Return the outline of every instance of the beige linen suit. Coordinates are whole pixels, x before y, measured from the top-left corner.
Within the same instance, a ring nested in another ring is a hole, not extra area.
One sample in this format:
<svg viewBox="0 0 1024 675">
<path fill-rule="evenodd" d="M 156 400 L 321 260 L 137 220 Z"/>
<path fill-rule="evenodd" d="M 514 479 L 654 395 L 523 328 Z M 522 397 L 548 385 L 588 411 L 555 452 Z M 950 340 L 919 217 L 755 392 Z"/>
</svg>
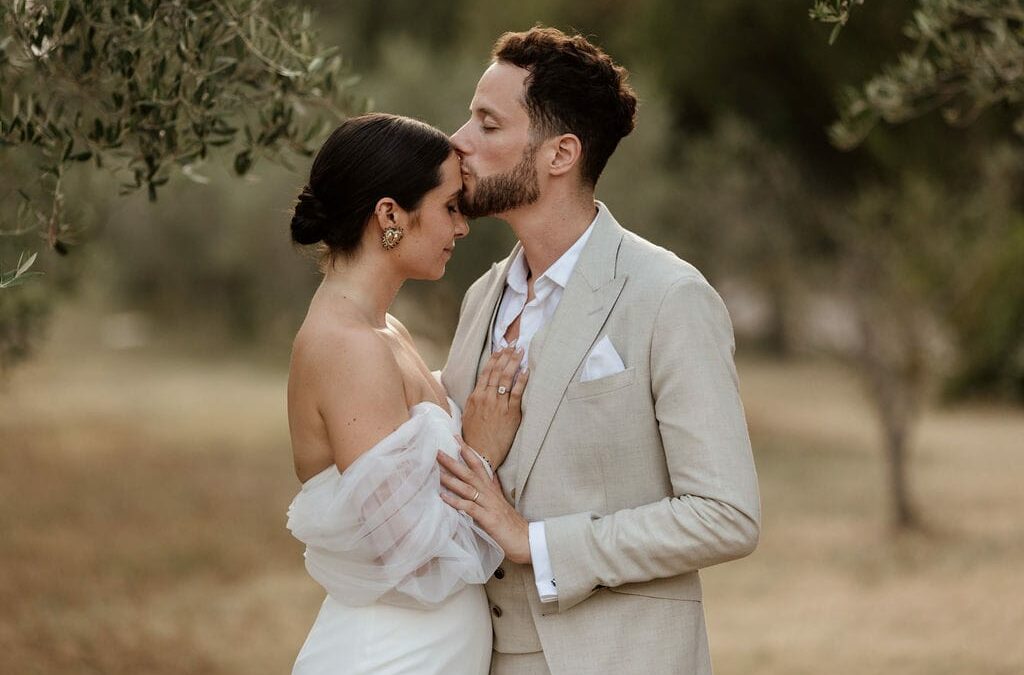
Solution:
<svg viewBox="0 0 1024 675">
<path fill-rule="evenodd" d="M 694 267 L 621 227 L 603 208 L 551 321 L 535 335 L 529 351 L 531 378 L 523 399 L 524 419 L 499 476 L 507 497 L 530 522 L 543 520 L 558 596 L 557 603 L 540 603 L 531 567 L 505 561 L 486 586 L 495 637 L 492 673 L 538 673 L 548 668 L 556 675 L 631 673 L 676 675 L 711 673 L 698 569 L 748 555 L 758 543 L 760 513 L 757 481 L 733 363 L 734 342 L 729 316 L 719 296 Z M 513 253 L 468 289 L 442 380 L 453 399 L 463 407 L 489 351 L 489 335 Z M 626 370 L 595 380 L 580 382 L 580 371 L 593 344 L 608 335 Z"/>
</svg>

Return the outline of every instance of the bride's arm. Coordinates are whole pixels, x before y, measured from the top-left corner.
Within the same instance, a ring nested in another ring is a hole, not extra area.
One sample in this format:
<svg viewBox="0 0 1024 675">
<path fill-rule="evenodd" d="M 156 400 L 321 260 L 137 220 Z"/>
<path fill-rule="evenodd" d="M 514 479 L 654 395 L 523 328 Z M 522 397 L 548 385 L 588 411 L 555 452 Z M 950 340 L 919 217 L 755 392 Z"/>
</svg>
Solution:
<svg viewBox="0 0 1024 675">
<path fill-rule="evenodd" d="M 334 461 L 340 471 L 344 471 L 361 455 L 409 419 L 401 373 L 391 349 L 378 334 L 364 329 L 345 329 L 338 340 L 313 346 L 309 351 L 306 365 L 310 386 L 314 387 L 318 410 L 325 426 Z"/>
<path fill-rule="evenodd" d="M 340 601 L 358 605 L 380 600 L 401 604 L 434 605 L 468 583 L 484 583 L 504 556 L 499 546 L 467 517 L 443 502 L 440 497 L 440 471 L 435 458 L 441 448 L 454 452 L 457 445 L 449 424 L 435 415 L 421 414 L 411 418 L 406 408 L 401 375 L 386 343 L 387 358 L 370 340 L 356 343 L 318 364 L 313 386 L 317 386 L 321 412 L 337 465 L 345 473 L 304 489 L 293 503 L 289 513 L 289 530 L 307 545 L 306 564 L 312 576 Z"/>
</svg>

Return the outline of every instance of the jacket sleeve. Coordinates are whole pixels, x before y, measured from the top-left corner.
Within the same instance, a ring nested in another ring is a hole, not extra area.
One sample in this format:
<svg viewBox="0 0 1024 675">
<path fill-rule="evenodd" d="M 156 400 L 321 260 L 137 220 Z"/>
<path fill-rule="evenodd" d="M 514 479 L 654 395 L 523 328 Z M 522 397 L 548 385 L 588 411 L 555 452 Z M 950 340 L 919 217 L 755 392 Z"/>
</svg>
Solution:
<svg viewBox="0 0 1024 675">
<path fill-rule="evenodd" d="M 667 290 L 656 315 L 650 353 L 651 390 L 674 497 L 605 515 L 578 513 L 545 520 L 547 542 L 558 590 L 558 612 L 570 609 L 600 588 L 675 576 L 748 555 L 755 549 L 759 537 L 760 509 L 757 479 L 733 361 L 734 341 L 729 315 L 720 297 L 703 278 L 691 276 L 679 280 Z"/>
</svg>

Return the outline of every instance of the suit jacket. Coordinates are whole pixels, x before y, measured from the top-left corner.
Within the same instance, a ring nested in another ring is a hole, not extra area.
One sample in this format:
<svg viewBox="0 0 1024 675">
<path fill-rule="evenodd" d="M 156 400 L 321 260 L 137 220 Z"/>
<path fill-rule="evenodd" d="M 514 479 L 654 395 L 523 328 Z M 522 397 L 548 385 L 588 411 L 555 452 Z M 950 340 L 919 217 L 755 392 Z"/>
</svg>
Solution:
<svg viewBox="0 0 1024 675">
<path fill-rule="evenodd" d="M 621 227 L 606 209 L 602 209 L 552 320 L 534 337 L 530 350 L 531 378 L 523 399 L 523 421 L 499 476 L 508 499 L 530 521 L 545 520 L 547 544 L 558 593 L 557 603 L 540 603 L 531 568 L 505 561 L 487 585 L 497 652 L 519 653 L 543 650 L 552 674 L 711 673 L 698 569 L 750 554 L 758 541 L 760 514 L 757 480 L 733 362 L 734 340 L 728 313 L 718 294 L 693 266 Z M 489 351 L 489 332 L 518 243 L 508 258 L 494 266 L 468 289 L 442 380 L 452 398 L 463 407 Z M 591 347 L 606 334 L 622 358 L 625 371 L 581 383 L 580 372 Z"/>
</svg>

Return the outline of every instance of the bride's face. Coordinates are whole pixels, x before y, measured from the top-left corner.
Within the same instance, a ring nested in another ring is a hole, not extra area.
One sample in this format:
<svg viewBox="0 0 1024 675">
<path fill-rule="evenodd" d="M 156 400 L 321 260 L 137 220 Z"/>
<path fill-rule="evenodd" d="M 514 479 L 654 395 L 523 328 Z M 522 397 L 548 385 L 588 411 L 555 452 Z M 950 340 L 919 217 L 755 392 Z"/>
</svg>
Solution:
<svg viewBox="0 0 1024 675">
<path fill-rule="evenodd" d="M 426 194 L 412 217 L 411 222 L 398 246 L 392 252 L 407 277 L 414 279 L 436 280 L 443 276 L 446 264 L 452 256 L 456 241 L 470 232 L 467 222 L 458 209 L 458 202 L 463 186 L 458 156 L 453 151 L 441 166 L 442 183 Z"/>
</svg>

